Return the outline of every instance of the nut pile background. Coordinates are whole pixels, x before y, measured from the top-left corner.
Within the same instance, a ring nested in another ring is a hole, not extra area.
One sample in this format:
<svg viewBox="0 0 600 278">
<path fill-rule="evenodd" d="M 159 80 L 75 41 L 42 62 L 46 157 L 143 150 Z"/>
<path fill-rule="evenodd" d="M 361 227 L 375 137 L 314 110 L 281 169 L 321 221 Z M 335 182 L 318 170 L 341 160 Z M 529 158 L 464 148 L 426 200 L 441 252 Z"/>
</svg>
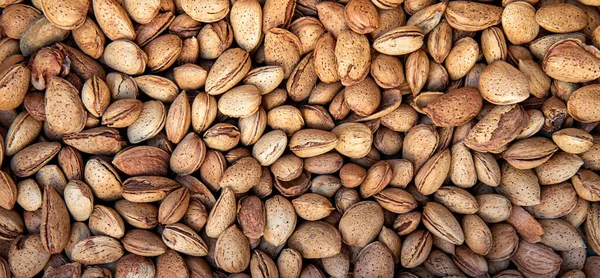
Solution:
<svg viewBox="0 0 600 278">
<path fill-rule="evenodd" d="M 599 0 L 456 1 L 418 0 L 125 0 L 0 0 L 0 277 L 266 277 L 390 277 L 394 278 L 475 277 L 517 278 L 562 277 L 600 277 L 600 138 L 596 127 L 600 119 L 600 23 Z"/>
</svg>

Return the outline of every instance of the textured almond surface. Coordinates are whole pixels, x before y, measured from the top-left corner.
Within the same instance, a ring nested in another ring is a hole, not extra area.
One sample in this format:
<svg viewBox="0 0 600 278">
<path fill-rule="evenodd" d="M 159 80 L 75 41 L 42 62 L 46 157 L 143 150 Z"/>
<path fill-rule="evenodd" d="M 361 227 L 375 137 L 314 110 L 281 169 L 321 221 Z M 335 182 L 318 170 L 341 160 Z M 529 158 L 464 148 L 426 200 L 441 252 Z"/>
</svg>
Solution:
<svg viewBox="0 0 600 278">
<path fill-rule="evenodd" d="M 600 270 L 600 129 L 600 10 L 600 0 L 559 1 L 317 0 L 0 0 L 0 277 L 264 277 L 277 278 L 320 277 L 396 277 L 491 277 L 495 278 L 596 277 Z"/>
</svg>

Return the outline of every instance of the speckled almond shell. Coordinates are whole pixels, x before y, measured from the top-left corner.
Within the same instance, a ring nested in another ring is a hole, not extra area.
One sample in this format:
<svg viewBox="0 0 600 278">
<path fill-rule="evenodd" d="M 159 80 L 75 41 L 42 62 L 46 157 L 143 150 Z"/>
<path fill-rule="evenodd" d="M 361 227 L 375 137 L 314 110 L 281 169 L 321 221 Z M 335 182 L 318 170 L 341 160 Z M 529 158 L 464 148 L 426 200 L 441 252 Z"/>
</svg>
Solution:
<svg viewBox="0 0 600 278">
<path fill-rule="evenodd" d="M 521 206 L 530 206 L 540 204 L 540 187 L 537 176 L 533 170 L 529 169 L 524 170 L 515 168 L 506 162 L 502 167 L 502 181 L 496 190 L 508 198 L 513 204 Z"/>
<path fill-rule="evenodd" d="M 446 240 L 456 245 L 461 245 L 464 241 L 464 236 L 463 231 L 459 223 L 449 210 L 444 206 L 435 202 L 428 202 L 423 210 L 423 223 L 430 232 L 436 236 Z"/>
<path fill-rule="evenodd" d="M 566 33 L 579 31 L 587 25 L 587 17 L 585 12 L 577 6 L 565 3 L 553 3 L 555 4 L 544 5 L 538 9 L 535 15 L 535 19 L 542 28 L 554 33 Z"/>
<path fill-rule="evenodd" d="M 546 50 L 542 63 L 542 68 L 547 75 L 557 80 L 567 82 L 586 82 L 594 80 L 600 77 L 600 50 L 592 46 L 583 44 L 580 40 L 573 38 L 568 38 L 555 43 Z"/>
<path fill-rule="evenodd" d="M 513 206 L 510 216 L 506 220 L 507 223 L 511 224 L 518 233 L 520 237 L 529 242 L 535 243 L 540 241 L 543 233 L 543 229 L 537 220 L 533 216 L 520 206 Z"/>
<path fill-rule="evenodd" d="M 574 209 L 577 203 L 577 195 L 575 190 L 571 184 L 567 182 L 557 184 L 542 186 L 539 204 L 528 208 L 529 212 L 538 219 L 547 219 L 558 218 L 568 214 L 568 213 Z"/>
<path fill-rule="evenodd" d="M 148 55 L 136 44 L 128 40 L 121 39 L 112 42 L 107 45 L 103 55 L 106 65 L 111 68 L 129 75 L 138 75 L 144 72 L 146 68 L 148 60 Z"/>
<path fill-rule="evenodd" d="M 462 214 L 472 214 L 476 213 L 479 208 L 479 205 L 476 200 L 469 192 L 464 189 L 458 187 L 452 186 L 441 186 L 434 194 L 435 201 L 443 205 L 451 211 Z"/>
<path fill-rule="evenodd" d="M 267 65 L 276 65 L 281 67 L 284 72 L 284 78 L 289 78 L 292 72 L 301 59 L 302 46 L 300 40 L 292 33 L 287 30 L 279 28 L 273 28 L 265 33 L 264 45 L 265 61 Z"/>
<path fill-rule="evenodd" d="M 263 11 L 263 16 L 262 29 L 266 32 L 274 28 L 283 28 L 287 29 L 293 17 L 297 2 L 292 0 L 278 1 L 270 0 L 264 2 Z"/>
<path fill-rule="evenodd" d="M 351 246 L 363 247 L 365 246 L 377 237 L 383 225 L 383 210 L 380 205 L 372 201 L 365 201 L 354 204 L 345 212 L 340 220 L 338 227 L 344 243 Z"/>
<path fill-rule="evenodd" d="M 215 22 L 220 20 L 224 18 L 229 13 L 230 7 L 230 2 L 226 0 L 220 0 L 216 1 L 212 0 L 181 0 L 181 7 L 183 11 L 195 20 L 200 22 L 207 23 Z"/>
<path fill-rule="evenodd" d="M 534 169 L 539 179 L 540 184 L 544 185 L 555 184 L 567 181 L 576 173 L 583 164 L 583 161 L 578 155 L 561 152 L 557 152 L 547 161 Z"/>
<path fill-rule="evenodd" d="M 552 135 L 552 139 L 558 146 L 562 150 L 569 153 L 578 154 L 587 152 L 594 144 L 593 140 L 593 136 L 586 131 L 574 128 L 567 128 L 559 130 Z"/>
<path fill-rule="evenodd" d="M 586 244 L 583 238 L 577 229 L 567 222 L 560 219 L 547 219 L 539 221 L 544 230 L 544 234 L 542 236 L 541 243 L 552 248 L 554 251 L 567 251 L 580 248 L 585 248 Z"/>
<path fill-rule="evenodd" d="M 505 34 L 508 40 L 515 45 L 519 45 L 530 42 L 536 37 L 540 29 L 538 24 L 535 19 L 536 10 L 530 3 L 518 1 L 508 4 L 504 9 L 502 15 L 502 26 Z"/>
<path fill-rule="evenodd" d="M 157 215 L 158 213 L 158 208 L 154 205 L 150 203 L 136 203 L 128 201 L 124 199 L 116 202 L 114 207 L 124 219 L 125 222 L 136 228 L 145 229 L 150 229 L 158 225 Z"/>
<path fill-rule="evenodd" d="M 326 30 L 332 34 L 334 38 L 337 38 L 342 31 L 350 29 L 349 28 L 345 21 L 344 10 L 345 6 L 339 3 L 328 1 L 323 2 L 319 3 L 315 6 L 317 11 L 318 17 L 324 26 Z"/>
<path fill-rule="evenodd" d="M 123 150 L 115 155 L 112 161 L 112 164 L 121 171 L 130 176 L 153 175 L 166 175 L 168 168 L 169 155 L 165 150 L 150 146 L 134 146 Z"/>
<path fill-rule="evenodd" d="M 338 143 L 338 139 L 335 133 L 317 129 L 302 129 L 293 134 L 289 141 L 289 147 L 291 151 L 298 156 L 304 158 L 312 157 L 326 153 L 330 151 L 336 147 Z"/>
<path fill-rule="evenodd" d="M 317 18 L 305 16 L 298 19 L 293 22 L 290 26 L 290 30 L 298 37 L 301 42 L 302 46 L 302 54 L 304 55 L 314 50 L 315 47 L 318 40 L 326 31 L 323 25 Z"/>
<path fill-rule="evenodd" d="M 512 210 L 513 205 L 507 198 L 499 194 L 490 193 L 488 194 L 483 194 L 475 196 L 476 199 L 480 207 L 477 213 L 483 220 L 489 223 L 496 223 L 501 222 L 509 218 Z"/>
<path fill-rule="evenodd" d="M 189 277 L 189 272 L 188 268 L 184 259 L 179 253 L 174 250 L 169 250 L 158 257 L 156 261 L 156 275 L 154 276 L 160 277 L 167 276 L 175 278 L 182 278 Z M 186 258 L 191 258 L 190 256 L 186 256 Z"/>
<path fill-rule="evenodd" d="M 300 252 L 303 258 L 312 259 L 329 257 L 339 253 L 341 249 L 342 243 L 340 234 L 334 226 L 328 223 L 320 221 L 310 221 L 304 223 L 298 227 L 290 237 L 288 241 L 289 247 Z"/>
<path fill-rule="evenodd" d="M 237 273 L 244 271 L 249 266 L 251 257 L 250 252 L 250 245 L 247 238 L 239 229 L 236 225 L 232 225 L 223 232 L 217 239 L 213 255 L 217 266 L 228 272 Z"/>
<path fill-rule="evenodd" d="M 218 104 L 218 108 L 221 113 L 227 116 L 237 118 L 241 118 L 250 116 L 258 111 L 261 101 L 261 97 L 260 92 L 256 86 L 252 85 L 242 85 L 233 88 L 224 93 L 219 99 Z"/>
<path fill-rule="evenodd" d="M 487 260 L 494 261 L 498 261 L 505 260 L 511 257 L 517 249 L 519 241 L 519 237 L 516 230 L 512 225 L 504 223 L 498 223 L 490 226 L 490 230 L 492 238 L 492 244 L 491 248 L 485 256 Z M 520 207 L 517 208 L 521 209 Z M 540 228 L 541 231 L 541 225 Z"/>
<path fill-rule="evenodd" d="M 27 112 L 21 112 L 15 119 L 10 126 L 5 136 L 5 154 L 8 156 L 12 156 L 22 149 L 34 142 L 34 141 L 40 133 L 42 129 L 42 122 L 36 119 Z M 43 102 L 43 96 L 42 98 L 42 104 Z"/>
<path fill-rule="evenodd" d="M 78 90 L 66 80 L 59 77 L 50 77 L 46 91 L 45 98 L 46 122 L 51 126 L 53 130 L 59 133 L 64 134 L 76 133 L 82 131 L 85 127 L 87 113 L 83 104 Z"/>
<path fill-rule="evenodd" d="M 509 147 L 502 155 L 505 160 L 514 167 L 518 169 L 531 169 L 541 165 L 550 159 L 553 154 L 558 151 L 558 147 L 550 140 L 544 137 L 534 137 L 528 138 L 516 142 Z"/>
<path fill-rule="evenodd" d="M 260 165 L 257 160 L 251 157 L 246 157 L 240 159 L 236 162 L 226 169 L 221 180 L 219 184 L 221 188 L 231 188 L 234 193 L 244 193 L 248 191 L 253 187 L 259 183 L 261 175 L 261 169 Z"/>
<path fill-rule="evenodd" d="M 0 21 L 0 25 L 8 38 L 14 39 L 14 43 L 18 44 L 17 40 L 21 38 L 22 34 L 26 31 L 29 24 L 37 19 L 41 14 L 39 10 L 32 6 L 18 3 L 10 3 L 8 6 L 4 7 Z M 56 2 L 62 2 L 61 0 Z"/>
<path fill-rule="evenodd" d="M 100 205 L 96 205 L 90 217 L 88 226 L 94 235 L 103 235 L 110 236 L 114 238 L 119 239 L 125 234 L 125 225 L 123 220 L 116 210 L 110 207 Z"/>
<path fill-rule="evenodd" d="M 464 87 L 462 88 L 454 89 L 431 102 L 423 109 L 436 125 L 442 127 L 451 127 L 463 125 L 473 119 L 480 111 L 482 107 L 482 98 L 477 88 L 471 87 Z"/>
<path fill-rule="evenodd" d="M 166 30 L 170 25 L 174 21 L 175 17 L 172 12 L 166 12 L 157 14 L 152 21 L 147 24 L 140 25 L 136 31 L 136 35 L 135 42 L 141 47 L 143 47 Z"/>
<path fill-rule="evenodd" d="M 121 180 L 117 171 L 110 163 L 98 158 L 92 158 L 86 162 L 84 170 L 84 176 L 85 182 L 89 185 L 93 192 L 95 197 L 101 200 L 110 201 L 121 199 Z"/>
<path fill-rule="evenodd" d="M 92 192 L 89 186 L 82 181 L 78 180 L 70 180 L 64 189 L 64 200 L 67 207 L 71 215 L 75 221 L 85 221 L 89 218 L 92 213 L 94 206 L 94 197 Z"/>
<path fill-rule="evenodd" d="M 71 30 L 79 28 L 84 23 L 87 18 L 87 14 L 90 4 L 90 0 L 41 0 L 41 6 L 45 15 L 51 23 L 62 29 Z"/>
<path fill-rule="evenodd" d="M 298 63 L 290 75 L 290 76 L 286 85 L 286 88 L 291 99 L 298 102 L 302 101 L 308 98 L 311 92 L 318 80 L 318 77 L 315 69 L 314 56 L 312 53 L 309 53 Z"/>
<path fill-rule="evenodd" d="M 49 253 L 54 254 L 62 252 L 67 243 L 68 239 L 65 235 L 70 234 L 70 221 L 69 212 L 62 198 L 52 186 L 46 186 L 44 190 L 42 208 L 42 220 L 40 231 L 41 240 L 44 247 Z"/>
<path fill-rule="evenodd" d="M 331 203 L 327 198 L 322 195 L 314 193 L 306 193 L 297 198 L 291 201 L 294 207 L 297 214 L 302 218 L 310 221 L 314 221 L 322 219 L 328 216 L 334 209 Z"/>
<path fill-rule="evenodd" d="M 296 226 L 297 218 L 295 211 L 291 202 L 279 195 L 275 195 L 275 196 L 265 201 L 266 221 L 264 235 L 264 239 L 271 244 L 277 246 L 283 244 L 290 237 Z"/>
<path fill-rule="evenodd" d="M 180 175 L 186 175 L 191 174 L 200 168 L 206 156 L 206 146 L 200 137 L 194 133 L 190 133 L 185 136 L 173 151 L 169 161 L 170 169 Z"/>
<path fill-rule="evenodd" d="M 161 0 L 127 0 L 129 1 L 124 1 L 123 5 L 129 16 L 135 21 L 141 24 L 147 24 L 151 22 L 154 17 L 158 14 L 161 7 Z"/>
<path fill-rule="evenodd" d="M 326 33 L 319 38 L 317 42 L 313 54 L 314 58 L 314 62 L 315 71 L 321 81 L 325 83 L 331 83 L 339 81 L 340 79 L 337 69 L 337 63 L 335 55 L 336 40 L 334 36 L 330 33 Z M 315 93 L 311 93 L 311 97 L 312 95 Z"/>
<path fill-rule="evenodd" d="M 255 0 L 243 0 L 241 1 L 237 1 L 232 5 L 230 15 L 230 23 L 234 34 L 234 38 L 239 46 L 246 51 L 251 51 L 258 47 L 262 38 L 263 11 L 259 2 Z"/>
<path fill-rule="evenodd" d="M 392 212 L 397 213 L 406 213 L 416 208 L 417 206 L 417 202 L 413 196 L 405 190 L 398 188 L 393 187 L 389 187 L 384 189 L 378 193 L 374 195 L 375 200 L 385 209 Z"/>
<path fill-rule="evenodd" d="M 253 69 L 245 76 L 243 80 L 243 84 L 248 85 L 255 85 L 258 89 L 262 95 L 268 94 L 277 88 L 284 78 L 284 74 L 283 69 L 279 66 L 266 66 Z"/>
<path fill-rule="evenodd" d="M 184 254 L 192 256 L 206 256 L 208 253 L 208 248 L 206 244 L 202 238 L 194 231 L 189 227 L 184 224 L 180 223 L 177 223 L 165 226 L 162 236 L 163 241 L 167 247 Z"/>
<path fill-rule="evenodd" d="M 136 34 L 133 25 L 129 16 L 123 7 L 115 0 L 94 0 L 92 4 L 96 20 L 102 30 L 110 40 L 126 39 L 131 40 L 135 40 Z"/>
<path fill-rule="evenodd" d="M 475 31 L 480 31 L 489 27 L 496 25 L 501 22 L 501 17 L 503 10 L 501 7 L 476 2 L 462 1 L 453 1 L 448 4 L 445 14 L 445 18 L 452 27 L 457 30 L 470 32 Z"/>
<path fill-rule="evenodd" d="M 477 183 L 477 176 L 476 169 L 473 157 L 471 151 L 461 142 L 454 144 L 451 148 L 451 165 L 449 174 L 450 178 L 454 185 L 465 188 L 469 188 L 473 186 Z"/>
<path fill-rule="evenodd" d="M 369 42 L 368 38 L 366 36 L 358 34 L 350 30 L 345 30 L 340 33 L 337 39 L 335 50 L 335 55 L 337 63 L 337 70 L 341 81 L 344 86 L 350 86 L 358 83 L 365 79 L 369 73 L 371 58 Z"/>
<path fill-rule="evenodd" d="M 190 199 L 190 193 L 188 189 L 183 187 L 172 192 L 162 201 L 158 211 L 158 219 L 159 223 L 167 225 L 175 223 L 182 219 L 188 208 L 189 203 Z"/>
<path fill-rule="evenodd" d="M 154 39 L 144 46 L 143 50 L 148 56 L 147 67 L 153 72 L 162 72 L 171 67 L 177 60 L 181 53 L 183 46 L 183 41 L 176 34 L 165 34 Z"/>
<path fill-rule="evenodd" d="M 514 255 L 512 260 L 516 265 L 520 272 L 525 273 L 530 276 L 549 276 L 547 277 L 555 276 L 560 270 L 560 266 L 563 261 L 559 255 L 553 252 L 551 248 L 539 243 L 532 244 L 522 240 L 519 244 L 517 251 Z"/>
<path fill-rule="evenodd" d="M 8 252 L 8 259 L 10 262 L 10 270 L 15 276 L 24 277 L 32 277 L 44 269 L 51 256 L 43 247 L 40 236 L 37 233 L 32 235 L 24 236 L 20 236 L 13 241 Z"/>
<path fill-rule="evenodd" d="M 108 236 L 92 236 L 80 241 L 73 247 L 72 254 L 72 259 L 83 264 L 102 264 L 111 263 L 116 261 L 123 256 L 124 252 L 123 248 L 118 240 Z"/>
<path fill-rule="evenodd" d="M 413 268 L 421 264 L 426 260 L 430 253 L 432 248 L 433 242 L 433 236 L 429 231 L 425 230 L 416 230 L 408 235 L 404 240 L 402 245 L 401 254 L 401 266 L 408 268 Z"/>
<path fill-rule="evenodd" d="M 451 153 L 449 149 L 446 149 L 434 155 L 426 161 L 416 174 L 414 180 L 416 188 L 421 194 L 428 195 L 432 194 L 442 185 L 450 170 L 451 164 Z"/>
<path fill-rule="evenodd" d="M 360 186 L 360 193 L 363 198 L 368 198 L 378 193 L 386 187 L 389 183 L 392 178 L 392 169 L 390 165 L 387 161 L 379 161 L 374 164 L 368 169 L 367 174 Z"/>
<path fill-rule="evenodd" d="M 207 76 L 205 89 L 208 94 L 213 95 L 218 95 L 223 93 L 232 88 L 243 79 L 250 70 L 251 64 L 250 56 L 248 52 L 239 48 L 234 48 L 226 51 L 219 56 L 217 60 L 211 68 Z"/>
<path fill-rule="evenodd" d="M 358 123 L 344 123 L 335 127 L 332 131 L 338 138 L 338 142 L 335 148 L 340 154 L 354 158 L 360 158 L 367 155 L 371 148 L 373 137 L 369 127 L 364 124 Z"/>
<path fill-rule="evenodd" d="M 236 201 L 233 189 L 225 188 L 221 194 L 221 195 L 211 210 L 206 223 L 205 230 L 208 237 L 216 238 L 231 225 L 235 222 L 237 209 L 236 208 Z"/>
<path fill-rule="evenodd" d="M 598 98 L 598 90 L 600 90 L 600 85 L 589 85 L 580 88 L 572 93 L 567 103 L 567 108 L 568 112 L 572 117 L 578 121 L 586 123 L 593 122 L 600 120 L 600 112 L 596 108 L 600 103 L 600 98 Z"/>
<path fill-rule="evenodd" d="M 502 147 L 513 140 L 525 127 L 528 121 L 528 116 L 525 110 L 519 105 L 496 106 L 469 131 L 464 141 L 465 145 L 471 149 L 476 151 L 485 152 L 496 150 Z"/>
<path fill-rule="evenodd" d="M 11 210 L 13 208 L 17 200 L 18 195 L 17 188 L 12 178 L 4 171 L 0 171 L 0 207 Z"/>
<path fill-rule="evenodd" d="M 529 82 L 526 76 L 516 68 L 505 62 L 500 60 L 492 63 L 485 68 L 481 73 L 478 86 L 482 96 L 486 100 L 497 105 L 507 105 L 521 102 L 529 97 Z"/>
<path fill-rule="evenodd" d="M 346 5 L 344 9 L 344 13 L 346 22 L 350 29 L 360 34 L 366 34 L 370 33 L 376 29 L 379 25 L 379 16 L 378 11 L 374 4 L 369 0 L 350 0 Z"/>
<path fill-rule="evenodd" d="M 390 30 L 382 34 L 373 41 L 373 48 L 379 52 L 388 55 L 404 55 L 418 50 L 424 44 L 424 36 L 423 32 L 419 27 L 413 26 L 402 26 Z"/>
<path fill-rule="evenodd" d="M 16 154 L 11 160 L 11 169 L 18 177 L 26 177 L 34 174 L 51 160 L 56 155 L 57 155 L 61 148 L 60 143 L 56 142 L 44 142 L 42 143 L 36 143 L 24 148 Z"/>
<path fill-rule="evenodd" d="M 383 242 L 376 241 L 364 247 L 358 255 L 358 259 L 354 268 L 354 274 L 358 277 L 389 277 L 393 276 L 394 270 L 394 257 L 391 251 Z"/>
<path fill-rule="evenodd" d="M 585 224 L 584 228 L 587 241 L 590 245 L 594 251 L 600 251 L 600 235 L 598 232 L 598 228 L 600 224 L 599 219 L 600 221 L 600 207 L 597 203 L 593 203 L 588 210 L 588 215 Z"/>
<path fill-rule="evenodd" d="M 454 263 L 466 274 L 470 276 L 485 276 L 488 271 L 488 266 L 486 261 L 484 257 L 478 254 L 473 251 L 466 245 L 460 245 L 462 246 L 457 246 L 453 258 Z"/>
<path fill-rule="evenodd" d="M 159 100 L 163 102 L 170 103 L 174 101 L 178 95 L 178 88 L 176 84 L 171 80 L 161 76 L 148 74 L 140 76 L 134 78 L 134 80 L 139 89 L 140 90 L 153 99 Z"/>
<path fill-rule="evenodd" d="M 476 215 L 470 214 L 472 215 L 465 215 L 462 220 L 461 225 L 464 232 L 465 240 L 466 245 L 474 252 L 478 254 L 483 256 L 487 255 L 491 248 L 493 244 L 493 240 L 492 235 L 490 229 L 487 225 L 481 218 Z"/>
</svg>

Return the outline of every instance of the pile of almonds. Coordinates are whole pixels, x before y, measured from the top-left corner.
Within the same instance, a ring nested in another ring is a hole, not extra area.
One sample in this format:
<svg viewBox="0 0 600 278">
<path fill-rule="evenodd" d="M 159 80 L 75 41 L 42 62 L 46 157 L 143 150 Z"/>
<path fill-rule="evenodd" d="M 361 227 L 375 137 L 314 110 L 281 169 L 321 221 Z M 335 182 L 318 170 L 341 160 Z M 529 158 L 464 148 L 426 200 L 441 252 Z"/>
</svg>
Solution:
<svg viewBox="0 0 600 278">
<path fill-rule="evenodd" d="M 600 81 L 600 0 L 451 1 L 423 0 L 103 0 L 0 0 L 0 277 L 101 278 L 203 277 L 262 278 L 334 277 L 431 278 L 435 277 L 564 278 L 600 277 Z"/>
</svg>

